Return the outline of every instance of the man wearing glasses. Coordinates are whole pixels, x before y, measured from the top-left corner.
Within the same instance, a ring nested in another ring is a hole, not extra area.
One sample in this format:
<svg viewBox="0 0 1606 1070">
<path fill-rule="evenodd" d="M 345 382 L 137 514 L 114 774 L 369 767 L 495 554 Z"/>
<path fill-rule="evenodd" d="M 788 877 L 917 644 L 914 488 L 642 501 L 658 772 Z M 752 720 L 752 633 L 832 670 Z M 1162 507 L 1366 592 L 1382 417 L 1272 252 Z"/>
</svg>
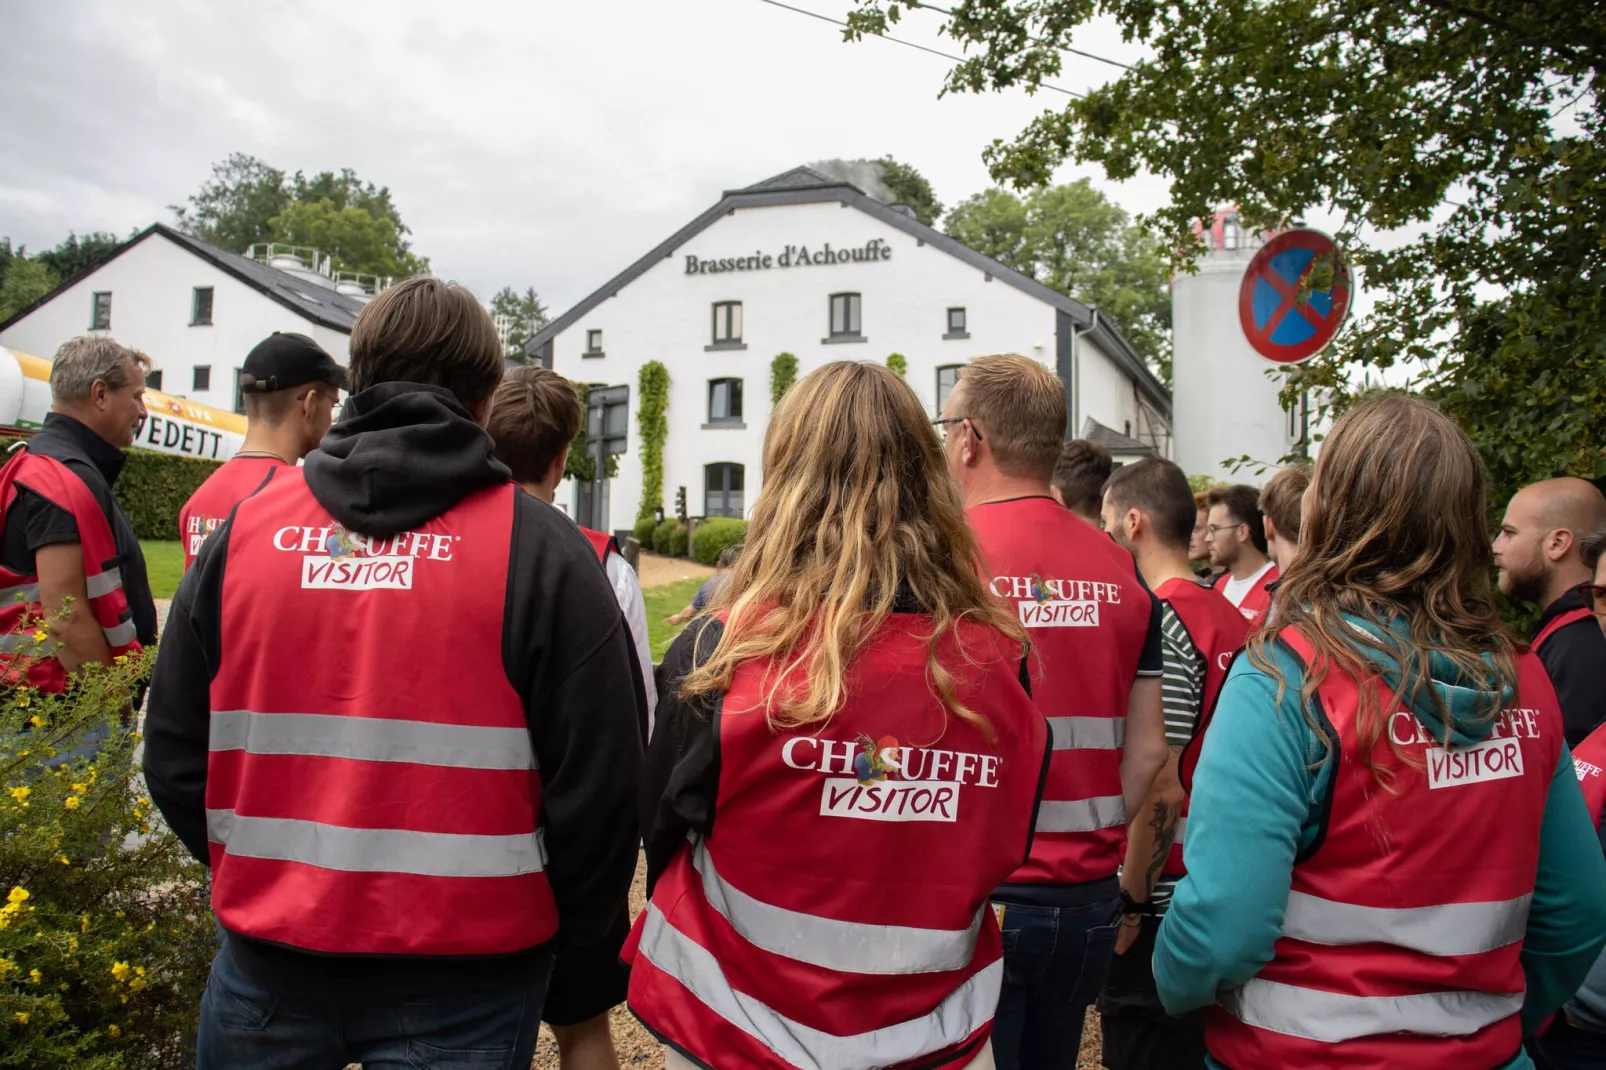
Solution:
<svg viewBox="0 0 1606 1070">
<path fill-rule="evenodd" d="M 245 403 L 248 428 L 242 448 L 199 487 L 179 512 L 179 530 L 188 570 L 206 536 L 228 517 L 235 505 L 260 487 L 272 467 L 295 464 L 316 448 L 330 428 L 346 371 L 312 339 L 302 334 L 275 332 L 250 351 L 240 373 L 240 390 Z"/>
<path fill-rule="evenodd" d="M 1558 478 L 1535 483 L 1519 490 L 1509 503 L 1493 546 L 1500 590 L 1510 598 L 1544 607 L 1530 643 L 1549 673 L 1560 701 L 1568 746 L 1575 747 L 1606 718 L 1606 643 L 1577 587 L 1592 580 L 1593 569 L 1581 556 L 1581 543 L 1589 533 L 1606 524 L 1606 499 L 1592 483 L 1578 478 Z"/>
<path fill-rule="evenodd" d="M 1276 565 L 1269 560 L 1258 491 L 1246 484 L 1215 488 L 1208 493 L 1206 541 L 1211 564 L 1224 569 L 1215 580 L 1215 586 L 1254 626 L 1270 608 L 1271 595 L 1268 586 L 1280 576 Z"/>
</svg>

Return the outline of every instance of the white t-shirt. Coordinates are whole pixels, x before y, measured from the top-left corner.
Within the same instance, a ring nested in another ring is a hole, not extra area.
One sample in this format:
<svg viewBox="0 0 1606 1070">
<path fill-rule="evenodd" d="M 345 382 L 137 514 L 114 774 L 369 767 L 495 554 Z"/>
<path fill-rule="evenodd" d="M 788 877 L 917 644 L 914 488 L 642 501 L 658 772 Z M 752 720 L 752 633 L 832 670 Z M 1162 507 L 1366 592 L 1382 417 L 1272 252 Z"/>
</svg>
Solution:
<svg viewBox="0 0 1606 1070">
<path fill-rule="evenodd" d="M 1274 565 L 1269 560 L 1262 568 L 1246 579 L 1239 580 L 1229 575 L 1222 588 L 1222 592 L 1234 607 L 1239 607 L 1247 594 L 1265 575 Z"/>
<path fill-rule="evenodd" d="M 653 672 L 653 662 L 644 599 L 636 572 L 620 554 L 610 552 L 607 557 L 605 565 L 607 575 L 630 630 L 636 649 L 644 686 L 648 723 L 648 738 L 652 730 L 657 697 Z"/>
</svg>

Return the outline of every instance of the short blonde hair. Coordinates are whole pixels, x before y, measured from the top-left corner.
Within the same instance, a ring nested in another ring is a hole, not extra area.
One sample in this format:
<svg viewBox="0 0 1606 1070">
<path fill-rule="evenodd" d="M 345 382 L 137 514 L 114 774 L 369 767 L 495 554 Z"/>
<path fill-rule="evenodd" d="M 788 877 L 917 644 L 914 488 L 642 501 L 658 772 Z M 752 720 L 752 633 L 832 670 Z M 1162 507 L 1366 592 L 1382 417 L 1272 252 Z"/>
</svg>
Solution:
<svg viewBox="0 0 1606 1070">
<path fill-rule="evenodd" d="M 1068 413 L 1063 380 L 1039 362 L 1019 355 L 1007 354 L 979 357 L 961 369 L 958 381 L 965 410 L 962 414 L 979 424 L 999 468 L 1006 476 L 1051 479 L 1062 448 Z"/>
</svg>

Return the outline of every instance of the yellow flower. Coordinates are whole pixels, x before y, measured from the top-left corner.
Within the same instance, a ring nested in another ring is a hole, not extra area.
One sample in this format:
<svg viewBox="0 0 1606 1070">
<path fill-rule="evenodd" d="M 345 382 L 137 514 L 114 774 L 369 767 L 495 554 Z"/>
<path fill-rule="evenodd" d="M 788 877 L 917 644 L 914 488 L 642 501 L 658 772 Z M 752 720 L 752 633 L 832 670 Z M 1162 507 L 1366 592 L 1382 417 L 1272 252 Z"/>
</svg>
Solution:
<svg viewBox="0 0 1606 1070">
<path fill-rule="evenodd" d="M 31 716 L 26 723 L 35 728 L 39 728 L 43 727 L 44 723 L 43 719 L 39 715 Z"/>
<path fill-rule="evenodd" d="M 10 795 L 15 800 L 26 805 L 26 801 L 31 794 L 31 789 L 25 786 L 9 788 L 8 790 Z"/>
<path fill-rule="evenodd" d="M 15 961 L 7 958 L 0 958 L 0 980 L 3 980 L 7 974 L 16 968 Z"/>
<path fill-rule="evenodd" d="M 145 968 L 136 966 L 134 969 L 135 974 L 139 977 L 143 978 L 146 974 Z"/>
<path fill-rule="evenodd" d="M 85 914 L 80 917 L 80 932 L 87 932 L 90 925 L 90 919 L 89 915 Z"/>
<path fill-rule="evenodd" d="M 19 1024 L 26 1025 L 29 1020 L 30 1015 L 26 1012 L 15 1012 L 14 1017 Z"/>
<path fill-rule="evenodd" d="M 127 962 L 117 961 L 114 964 L 110 971 L 115 980 L 122 981 L 132 972 L 131 968 Z"/>
<path fill-rule="evenodd" d="M 33 637 L 36 641 L 43 642 L 48 638 L 48 632 L 44 629 L 38 629 L 33 633 Z"/>
<path fill-rule="evenodd" d="M 63 805 L 69 810 L 76 809 L 80 806 L 81 799 L 77 795 L 73 795 L 66 798 Z"/>
<path fill-rule="evenodd" d="M 80 782 L 71 784 L 71 787 L 73 791 L 79 794 L 86 794 L 88 789 L 88 784 Z"/>
<path fill-rule="evenodd" d="M 70 859 L 65 854 L 57 855 L 56 861 L 63 866 L 70 866 Z"/>
<path fill-rule="evenodd" d="M 19 886 L 14 886 L 8 894 L 7 899 L 8 904 L 19 904 L 26 900 L 30 897 L 30 893 L 25 889 Z M 25 791 L 28 789 L 21 789 Z"/>
<path fill-rule="evenodd" d="M 17 704 L 22 707 L 28 707 L 32 701 L 28 692 L 24 692 L 17 697 Z"/>
<path fill-rule="evenodd" d="M 40 970 L 36 968 L 29 970 L 29 975 L 31 982 L 36 984 L 40 982 L 42 978 L 42 975 Z"/>
<path fill-rule="evenodd" d="M 109 1036 L 116 1038 L 120 1036 L 121 1032 L 120 1028 L 115 1024 L 109 1024 L 107 1027 L 107 1032 Z"/>
<path fill-rule="evenodd" d="M 146 987 L 147 982 L 141 978 L 135 978 L 128 983 L 129 991 L 137 993 Z"/>
</svg>

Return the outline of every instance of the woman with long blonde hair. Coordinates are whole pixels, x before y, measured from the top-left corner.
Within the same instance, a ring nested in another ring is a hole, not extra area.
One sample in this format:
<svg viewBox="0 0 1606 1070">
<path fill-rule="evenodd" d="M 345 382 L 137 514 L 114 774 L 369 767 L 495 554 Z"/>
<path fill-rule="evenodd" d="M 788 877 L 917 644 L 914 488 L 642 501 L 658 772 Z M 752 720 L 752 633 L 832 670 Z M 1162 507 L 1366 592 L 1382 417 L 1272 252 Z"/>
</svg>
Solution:
<svg viewBox="0 0 1606 1070">
<path fill-rule="evenodd" d="M 630 1009 L 670 1047 L 670 1066 L 824 1068 L 991 1066 L 988 1040 L 1002 976 L 1001 943 L 988 895 L 1026 857 L 1049 750 L 1046 727 L 1024 688 L 1025 635 L 1018 621 L 984 587 L 960 498 L 927 415 L 904 381 L 880 365 L 840 362 L 816 370 L 789 390 L 769 424 L 764 451 L 764 480 L 742 553 L 710 608 L 666 653 L 643 807 L 650 901 L 627 946 Z"/>
<path fill-rule="evenodd" d="M 1252 636 L 1219 695 L 1214 716 L 1183 758 L 1184 780 L 1191 764 L 1188 876 L 1177 886 L 1153 961 L 1159 993 L 1170 1014 L 1203 1013 L 1213 1067 L 1529 1068 L 1521 1041 L 1579 985 L 1606 939 L 1606 869 L 1567 753 L 1556 696 L 1542 666 L 1501 624 L 1491 587 L 1484 472 L 1470 439 L 1430 403 L 1388 394 L 1342 416 L 1326 440 L 1305 497 L 1298 556 L 1278 588 L 1276 621 Z"/>
</svg>

